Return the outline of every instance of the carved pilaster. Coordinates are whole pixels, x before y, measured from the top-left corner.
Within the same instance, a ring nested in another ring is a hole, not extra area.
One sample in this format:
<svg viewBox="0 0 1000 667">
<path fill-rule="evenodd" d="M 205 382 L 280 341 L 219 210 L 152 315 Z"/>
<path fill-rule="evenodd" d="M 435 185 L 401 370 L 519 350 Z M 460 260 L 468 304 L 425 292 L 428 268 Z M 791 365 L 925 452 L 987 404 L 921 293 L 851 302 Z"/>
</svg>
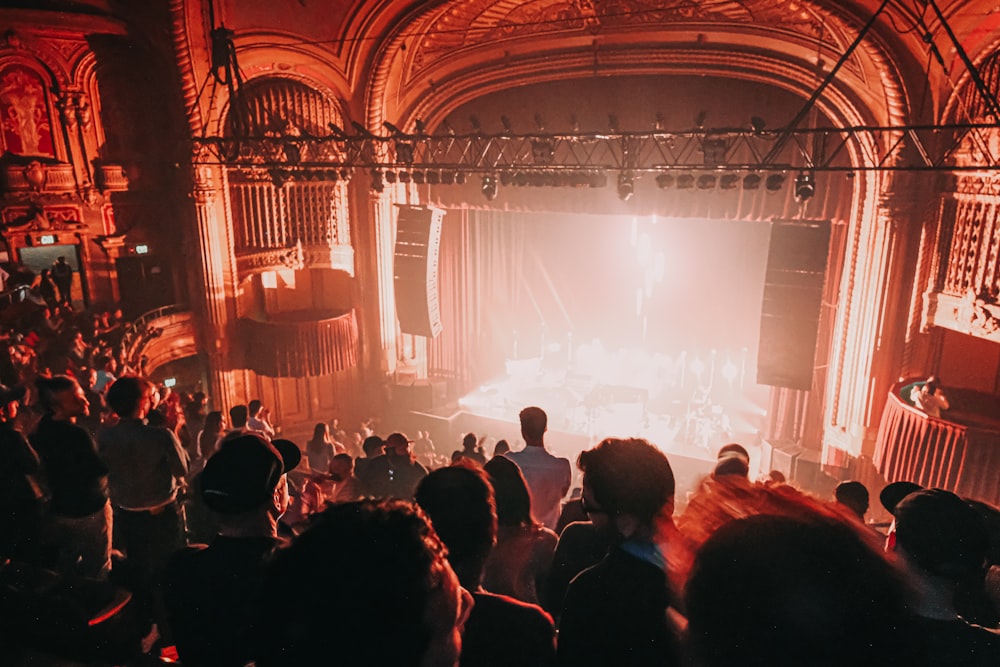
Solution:
<svg viewBox="0 0 1000 667">
<path fill-rule="evenodd" d="M 73 167 L 80 198 L 90 203 L 94 196 L 92 175 L 90 169 L 90 157 L 87 153 L 86 142 L 82 133 L 91 121 L 90 107 L 85 93 L 77 89 L 70 88 L 62 91 L 55 103 L 60 113 L 66 144 L 69 154 L 69 161 Z"/>
<path fill-rule="evenodd" d="M 220 410 L 241 401 L 233 373 L 230 369 L 230 344 L 233 338 L 230 334 L 235 320 L 235 306 L 227 286 L 231 281 L 234 258 L 226 230 L 225 210 L 219 197 L 224 186 L 218 168 L 196 163 L 194 169 L 193 195 L 197 226 L 198 252 L 203 288 L 195 293 L 201 297 L 200 309 L 202 313 L 199 335 L 208 358 L 214 405 Z"/>
</svg>

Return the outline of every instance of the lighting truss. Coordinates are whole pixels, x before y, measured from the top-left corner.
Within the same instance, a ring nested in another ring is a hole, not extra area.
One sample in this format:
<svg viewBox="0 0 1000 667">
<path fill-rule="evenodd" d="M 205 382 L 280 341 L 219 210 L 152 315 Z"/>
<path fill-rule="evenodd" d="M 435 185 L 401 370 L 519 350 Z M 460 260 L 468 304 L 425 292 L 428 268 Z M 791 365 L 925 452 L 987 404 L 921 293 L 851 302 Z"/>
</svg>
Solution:
<svg viewBox="0 0 1000 667">
<path fill-rule="evenodd" d="M 195 145 L 204 149 L 199 161 L 239 168 L 284 169 L 292 173 L 316 169 L 351 170 L 387 170 L 413 172 L 440 170 L 473 174 L 508 172 L 549 173 L 564 171 L 626 171 L 650 173 L 711 170 L 761 172 L 810 170 L 816 172 L 899 171 L 1000 171 L 1000 156 L 994 139 L 1000 135 L 1000 123 L 955 125 L 870 126 L 762 130 L 733 128 L 638 132 L 504 133 L 375 134 L 356 124 L 351 134 L 337 128 L 328 136 L 313 136 L 304 134 L 234 138 L 204 137 L 194 139 Z"/>
</svg>

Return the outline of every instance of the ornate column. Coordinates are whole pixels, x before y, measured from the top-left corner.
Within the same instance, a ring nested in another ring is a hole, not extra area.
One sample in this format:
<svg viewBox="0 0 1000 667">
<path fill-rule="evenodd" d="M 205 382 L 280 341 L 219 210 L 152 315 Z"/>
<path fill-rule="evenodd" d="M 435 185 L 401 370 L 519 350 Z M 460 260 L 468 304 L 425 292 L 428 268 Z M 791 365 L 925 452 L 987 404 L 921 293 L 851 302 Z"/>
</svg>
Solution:
<svg viewBox="0 0 1000 667">
<path fill-rule="evenodd" d="M 194 305 L 200 316 L 198 320 L 199 337 L 208 358 L 212 397 L 215 408 L 222 409 L 242 401 L 242 395 L 231 367 L 235 326 L 234 269 L 235 263 L 224 207 L 224 177 L 219 167 L 199 163 L 196 156 L 194 163 L 193 196 L 197 223 L 196 238 L 201 278 L 201 288 L 193 291 L 196 301 Z"/>
<path fill-rule="evenodd" d="M 913 221 L 915 207 L 920 204 L 916 195 L 917 177 L 895 172 L 872 175 L 860 195 L 864 197 L 857 220 L 852 226 L 834 341 L 824 442 L 824 461 L 841 461 L 843 452 L 854 457 L 872 454 L 879 419 L 887 391 L 896 379 L 900 368 L 905 337 L 908 301 L 916 262 L 917 246 L 912 241 L 920 231 Z M 842 451 L 838 453 L 828 451 L 831 447 Z"/>
</svg>

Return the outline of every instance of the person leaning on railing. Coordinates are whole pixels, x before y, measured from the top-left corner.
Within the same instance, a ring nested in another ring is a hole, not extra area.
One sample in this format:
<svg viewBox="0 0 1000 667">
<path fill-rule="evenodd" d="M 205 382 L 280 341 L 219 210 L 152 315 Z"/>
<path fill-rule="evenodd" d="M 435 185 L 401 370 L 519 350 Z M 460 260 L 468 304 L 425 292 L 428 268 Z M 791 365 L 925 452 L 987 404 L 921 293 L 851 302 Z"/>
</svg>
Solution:
<svg viewBox="0 0 1000 667">
<path fill-rule="evenodd" d="M 950 409 L 950 405 L 938 379 L 932 375 L 922 385 L 914 386 L 910 393 L 910 399 L 916 407 L 920 409 L 932 417 L 937 418 L 941 418 L 941 411 Z"/>
</svg>

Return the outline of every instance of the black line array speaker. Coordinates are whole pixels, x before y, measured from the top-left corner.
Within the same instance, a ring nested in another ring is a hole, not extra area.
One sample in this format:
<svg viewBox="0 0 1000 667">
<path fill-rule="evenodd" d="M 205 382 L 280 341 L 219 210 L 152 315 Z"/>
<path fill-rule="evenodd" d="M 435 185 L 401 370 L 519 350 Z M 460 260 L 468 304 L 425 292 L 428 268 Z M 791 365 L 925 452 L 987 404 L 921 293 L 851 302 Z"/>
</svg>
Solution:
<svg viewBox="0 0 1000 667">
<path fill-rule="evenodd" d="M 811 389 L 824 281 L 829 250 L 830 226 L 829 221 L 774 221 L 772 225 L 763 297 L 757 367 L 757 384 L 804 390 Z"/>
<path fill-rule="evenodd" d="M 433 338 L 442 331 L 438 291 L 439 250 L 444 212 L 439 209 L 399 204 L 398 209 L 394 264 L 395 306 L 401 332 Z"/>
</svg>

